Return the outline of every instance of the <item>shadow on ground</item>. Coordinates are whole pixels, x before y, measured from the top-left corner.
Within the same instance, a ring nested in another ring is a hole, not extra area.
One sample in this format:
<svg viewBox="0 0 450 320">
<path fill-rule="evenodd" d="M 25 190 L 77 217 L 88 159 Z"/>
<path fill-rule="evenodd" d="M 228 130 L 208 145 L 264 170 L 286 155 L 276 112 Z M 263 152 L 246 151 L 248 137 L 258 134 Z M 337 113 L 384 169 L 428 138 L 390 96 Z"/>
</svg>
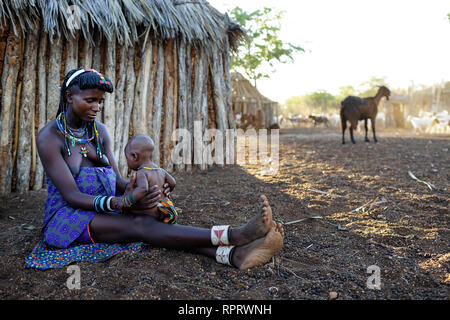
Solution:
<svg viewBox="0 0 450 320">
<path fill-rule="evenodd" d="M 301 128 L 281 130 L 279 171 L 272 175 L 264 175 L 259 165 L 229 166 L 191 173 L 181 172 L 174 173 L 178 183 L 172 199 L 181 210 L 180 223 L 200 227 L 209 227 L 214 224 L 240 225 L 260 210 L 259 195 L 266 194 L 274 210 L 274 219 L 284 223 L 286 236 L 283 250 L 269 263 L 244 272 L 217 263 L 209 258 L 180 251 L 152 248 L 142 253 L 123 253 L 101 263 L 79 263 L 81 271 L 81 290 L 67 290 L 66 283 L 68 275 L 66 268 L 43 271 L 24 269 L 24 260 L 39 239 L 39 231 L 43 216 L 45 191 L 11 195 L 2 199 L 0 222 L 1 238 L 0 299 L 301 299 L 329 299 L 331 291 L 338 293 L 337 299 L 448 299 L 450 279 L 449 225 L 449 136 L 415 136 L 405 132 L 379 130 L 379 144 L 364 143 L 358 135 L 356 145 L 340 145 L 340 133 L 329 129 Z M 380 268 L 380 290 L 367 288 L 368 267 L 374 265 Z M 424 183 L 412 179 L 408 171 L 434 186 L 431 191 Z"/>
</svg>

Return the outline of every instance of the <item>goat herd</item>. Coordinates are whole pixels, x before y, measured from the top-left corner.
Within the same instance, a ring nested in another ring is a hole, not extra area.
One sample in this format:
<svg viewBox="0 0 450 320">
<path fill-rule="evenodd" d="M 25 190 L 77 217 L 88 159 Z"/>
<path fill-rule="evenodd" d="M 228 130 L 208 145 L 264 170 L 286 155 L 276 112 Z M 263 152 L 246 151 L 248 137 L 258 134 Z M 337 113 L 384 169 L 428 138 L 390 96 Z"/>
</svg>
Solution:
<svg viewBox="0 0 450 320">
<path fill-rule="evenodd" d="M 328 127 L 338 128 L 340 123 L 342 131 L 342 143 L 345 144 L 345 133 L 348 121 L 350 123 L 349 130 L 351 142 L 355 143 L 353 133 L 360 125 L 360 131 L 362 124 L 365 131 L 365 141 L 369 143 L 368 132 L 368 120 L 370 119 L 374 142 L 377 142 L 375 126 L 386 127 L 386 115 L 382 112 L 378 112 L 378 104 L 383 97 L 389 100 L 390 90 L 386 86 L 381 86 L 374 97 L 361 98 L 353 96 L 349 96 L 342 101 L 340 113 L 334 113 L 319 116 L 311 115 L 307 117 L 299 115 L 295 116 L 290 115 L 287 117 L 279 116 L 277 122 L 280 126 L 287 125 L 294 126 L 311 125 L 315 127 L 321 125 Z M 412 116 L 407 117 L 407 124 L 413 129 L 415 133 L 450 133 L 450 116 L 447 109 L 438 113 L 424 112 L 420 112 L 418 117 Z"/>
</svg>

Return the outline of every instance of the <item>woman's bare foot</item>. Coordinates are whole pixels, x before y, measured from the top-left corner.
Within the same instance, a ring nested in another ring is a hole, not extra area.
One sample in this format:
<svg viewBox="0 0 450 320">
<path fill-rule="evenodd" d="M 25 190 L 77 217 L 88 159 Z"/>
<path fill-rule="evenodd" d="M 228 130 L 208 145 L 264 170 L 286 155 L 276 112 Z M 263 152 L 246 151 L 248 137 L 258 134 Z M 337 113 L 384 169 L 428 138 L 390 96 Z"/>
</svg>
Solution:
<svg viewBox="0 0 450 320">
<path fill-rule="evenodd" d="M 247 223 L 239 227 L 231 229 L 230 242 L 232 245 L 241 246 L 249 243 L 257 239 L 264 237 L 274 225 L 272 218 L 272 211 L 266 196 L 261 194 L 261 199 L 263 206 L 260 213 L 251 218 Z"/>
<path fill-rule="evenodd" d="M 274 223 L 274 225 L 264 238 L 258 239 L 244 246 L 236 247 L 232 259 L 234 265 L 241 270 L 248 269 L 265 263 L 271 259 L 282 247 L 284 238 L 284 231 L 280 223 Z"/>
</svg>

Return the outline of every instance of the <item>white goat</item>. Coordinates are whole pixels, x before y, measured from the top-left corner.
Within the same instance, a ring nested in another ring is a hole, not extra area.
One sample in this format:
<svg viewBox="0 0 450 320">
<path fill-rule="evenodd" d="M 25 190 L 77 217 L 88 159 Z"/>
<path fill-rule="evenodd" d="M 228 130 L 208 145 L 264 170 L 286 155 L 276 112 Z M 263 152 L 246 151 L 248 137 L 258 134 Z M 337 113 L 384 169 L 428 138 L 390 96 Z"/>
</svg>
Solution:
<svg viewBox="0 0 450 320">
<path fill-rule="evenodd" d="M 407 121 L 411 122 L 412 125 L 414 129 L 414 131 L 416 134 L 418 129 L 420 133 L 424 133 L 423 129 L 425 129 L 426 134 L 427 133 L 431 131 L 433 123 L 435 119 L 429 116 L 418 118 L 420 117 L 415 117 L 410 115 L 407 117 Z"/>
<path fill-rule="evenodd" d="M 328 116 L 328 120 L 332 127 L 337 128 L 340 126 L 341 120 L 340 115 L 337 113 L 332 113 L 332 114 Z"/>
<path fill-rule="evenodd" d="M 450 129 L 450 116 L 447 110 L 438 113 L 434 116 L 435 120 L 433 123 L 434 124 L 433 128 L 433 132 L 442 133 L 447 133 Z"/>
</svg>

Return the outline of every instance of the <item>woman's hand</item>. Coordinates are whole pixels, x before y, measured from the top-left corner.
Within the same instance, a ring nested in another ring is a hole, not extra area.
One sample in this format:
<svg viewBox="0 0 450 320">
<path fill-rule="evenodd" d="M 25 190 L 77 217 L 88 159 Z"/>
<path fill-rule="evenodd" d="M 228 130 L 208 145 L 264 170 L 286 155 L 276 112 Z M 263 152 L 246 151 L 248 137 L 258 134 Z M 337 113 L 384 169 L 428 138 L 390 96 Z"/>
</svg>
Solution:
<svg viewBox="0 0 450 320">
<path fill-rule="evenodd" d="M 142 214 L 142 212 L 155 207 L 158 203 L 158 200 L 162 199 L 162 194 L 157 185 L 155 185 L 148 188 L 147 194 L 139 201 L 137 203 L 126 209 L 127 212 L 138 214 Z M 123 196 L 127 197 L 129 193 L 132 193 L 135 188 L 135 184 L 137 175 L 134 174 L 126 188 L 125 192 Z"/>
<path fill-rule="evenodd" d="M 130 180 L 130 182 L 126 184 L 126 189 L 125 187 L 124 195 L 125 195 L 133 191 L 134 190 L 137 177 L 136 173 L 134 173 Z"/>
<path fill-rule="evenodd" d="M 147 194 L 139 201 L 130 208 L 132 212 L 133 211 L 136 210 L 140 211 L 141 210 L 145 210 L 153 208 L 158 205 L 158 200 L 162 199 L 162 194 L 157 185 L 156 185 L 149 187 L 149 190 Z"/>
</svg>

